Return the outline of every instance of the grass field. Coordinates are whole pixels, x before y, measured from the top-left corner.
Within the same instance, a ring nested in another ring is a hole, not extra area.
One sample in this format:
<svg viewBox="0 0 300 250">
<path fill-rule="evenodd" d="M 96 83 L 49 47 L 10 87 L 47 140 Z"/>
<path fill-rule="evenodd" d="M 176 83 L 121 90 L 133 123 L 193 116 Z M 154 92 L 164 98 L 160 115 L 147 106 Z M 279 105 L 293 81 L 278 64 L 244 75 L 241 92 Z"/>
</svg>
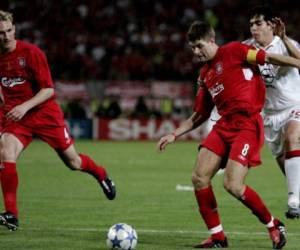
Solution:
<svg viewBox="0 0 300 250">
<path fill-rule="evenodd" d="M 26 249 L 35 250 L 97 250 L 106 249 L 105 241 L 107 229 L 113 224 L 123 222 L 133 225 L 137 231 L 139 237 L 137 250 L 179 250 L 192 249 L 192 245 L 199 242 L 207 237 L 207 231 L 198 213 L 195 199 L 192 191 L 176 191 L 177 184 L 191 186 L 190 178 L 196 154 L 197 142 L 179 142 L 171 146 L 162 154 L 157 154 L 155 150 L 155 142 L 97 142 L 83 141 L 77 142 L 76 146 L 79 152 L 85 152 L 107 167 L 117 186 L 117 198 L 113 201 L 106 200 L 96 181 L 87 174 L 69 171 L 60 161 L 52 149 L 42 142 L 36 141 L 25 151 L 19 160 L 18 165 L 20 182 L 19 187 L 19 194 L 20 230 L 16 232 L 9 232 L 4 228 L 0 228 L 0 250 Z M 215 177 L 214 186 L 224 227 L 229 239 L 230 249 L 271 249 L 271 242 L 268 237 L 266 230 L 252 214 L 222 188 L 222 175 Z M 274 215 L 280 217 L 288 228 L 288 243 L 286 249 L 300 249 L 298 245 L 300 237 L 300 222 L 287 220 L 283 217 L 286 207 L 286 186 L 285 181 L 269 152 L 266 148 L 263 154 L 264 166 L 250 170 L 247 182 L 261 194 Z"/>
</svg>

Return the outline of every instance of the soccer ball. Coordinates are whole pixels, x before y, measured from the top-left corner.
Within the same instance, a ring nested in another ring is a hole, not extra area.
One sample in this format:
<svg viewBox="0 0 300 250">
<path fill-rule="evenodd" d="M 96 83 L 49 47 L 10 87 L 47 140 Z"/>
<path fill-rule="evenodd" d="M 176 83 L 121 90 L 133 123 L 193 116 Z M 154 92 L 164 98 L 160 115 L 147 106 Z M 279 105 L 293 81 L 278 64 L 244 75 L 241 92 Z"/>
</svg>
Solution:
<svg viewBox="0 0 300 250">
<path fill-rule="evenodd" d="M 136 248 L 137 242 L 138 237 L 136 232 L 134 228 L 133 229 L 130 225 L 123 223 L 119 223 L 114 225 L 109 229 L 106 242 L 108 249 L 128 250 L 132 250 Z"/>
</svg>

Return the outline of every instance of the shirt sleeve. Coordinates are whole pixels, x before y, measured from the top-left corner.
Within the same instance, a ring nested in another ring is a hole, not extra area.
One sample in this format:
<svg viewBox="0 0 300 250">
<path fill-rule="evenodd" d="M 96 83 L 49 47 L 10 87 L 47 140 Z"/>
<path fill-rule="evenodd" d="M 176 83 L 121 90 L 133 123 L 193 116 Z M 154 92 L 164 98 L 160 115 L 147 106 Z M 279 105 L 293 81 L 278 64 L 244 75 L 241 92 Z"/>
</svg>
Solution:
<svg viewBox="0 0 300 250">
<path fill-rule="evenodd" d="M 242 61 L 246 61 L 247 63 L 255 65 L 259 64 L 261 65 L 265 64 L 266 51 L 260 49 L 258 50 L 252 46 L 245 44 L 240 43 L 238 42 L 234 42 L 236 43 L 232 43 L 231 50 L 232 50 L 234 55 L 240 60 Z"/>
<path fill-rule="evenodd" d="M 47 60 L 45 55 L 40 49 L 32 47 L 30 54 L 30 65 L 33 76 L 36 82 L 40 88 L 52 88 L 54 87 L 50 71 Z"/>
<path fill-rule="evenodd" d="M 193 110 L 194 112 L 201 113 L 201 115 L 207 119 L 209 116 L 214 106 L 210 93 L 208 91 L 205 86 L 201 85 L 200 84 L 195 100 Z"/>
</svg>

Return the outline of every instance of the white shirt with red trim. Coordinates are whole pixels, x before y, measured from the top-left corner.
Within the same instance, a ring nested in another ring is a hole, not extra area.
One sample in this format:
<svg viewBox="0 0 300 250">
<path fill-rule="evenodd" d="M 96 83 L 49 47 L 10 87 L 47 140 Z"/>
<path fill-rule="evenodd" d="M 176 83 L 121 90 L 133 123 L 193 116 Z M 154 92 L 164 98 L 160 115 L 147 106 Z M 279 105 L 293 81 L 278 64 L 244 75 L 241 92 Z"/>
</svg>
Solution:
<svg viewBox="0 0 300 250">
<path fill-rule="evenodd" d="M 266 85 L 266 100 L 264 108 L 264 113 L 274 113 L 296 106 L 300 105 L 300 77 L 298 68 L 283 66 L 278 66 L 270 64 L 259 65 L 260 71 Z M 244 41 L 245 44 L 252 45 L 258 49 L 262 49 L 270 53 L 274 53 L 288 56 L 289 54 L 287 49 L 282 40 L 277 36 L 275 36 L 272 42 L 268 46 L 264 47 L 260 46 L 253 38 Z M 291 39 L 290 40 L 300 52 L 300 47 L 299 43 Z"/>
</svg>

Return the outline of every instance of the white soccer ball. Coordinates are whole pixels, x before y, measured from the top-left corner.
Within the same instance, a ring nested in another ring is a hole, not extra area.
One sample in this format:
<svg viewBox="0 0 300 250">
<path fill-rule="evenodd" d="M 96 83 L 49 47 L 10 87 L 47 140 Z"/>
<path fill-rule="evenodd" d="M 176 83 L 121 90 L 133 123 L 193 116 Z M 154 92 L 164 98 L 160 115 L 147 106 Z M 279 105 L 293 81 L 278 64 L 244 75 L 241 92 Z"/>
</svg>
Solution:
<svg viewBox="0 0 300 250">
<path fill-rule="evenodd" d="M 123 223 L 119 223 L 114 225 L 109 229 L 109 230 L 107 234 L 107 238 L 106 242 L 108 249 L 121 250 L 132 250 L 136 248 L 138 236 L 134 228 L 127 224 Z"/>
</svg>

